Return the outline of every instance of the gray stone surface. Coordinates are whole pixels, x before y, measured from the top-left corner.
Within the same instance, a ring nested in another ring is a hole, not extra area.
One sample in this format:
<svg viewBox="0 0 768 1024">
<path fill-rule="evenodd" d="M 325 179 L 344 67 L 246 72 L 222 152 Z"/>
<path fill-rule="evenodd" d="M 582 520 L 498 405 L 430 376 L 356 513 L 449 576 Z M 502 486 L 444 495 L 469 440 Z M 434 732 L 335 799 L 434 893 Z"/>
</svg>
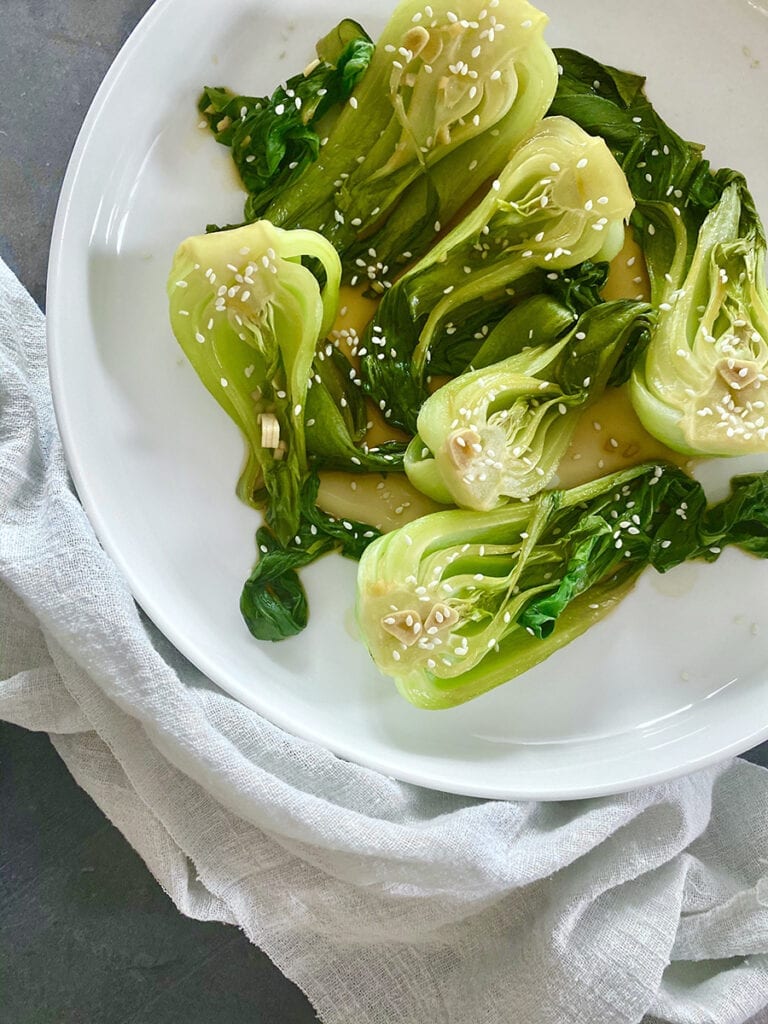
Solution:
<svg viewBox="0 0 768 1024">
<path fill-rule="evenodd" d="M 69 775 L 46 737 L 0 723 L 0 1020 L 5 1024 L 240 1024 L 245 1021 L 269 1024 L 310 1024 L 316 1019 L 304 996 L 234 927 L 183 918 L 153 879 L 138 856 Z"/>
<path fill-rule="evenodd" d="M 1 0 L 0 73 L 3 101 L 0 105 L 0 252 L 41 304 L 44 297 L 48 242 L 60 186 L 76 135 L 98 85 L 126 36 L 151 4 L 149 0 Z"/>
</svg>

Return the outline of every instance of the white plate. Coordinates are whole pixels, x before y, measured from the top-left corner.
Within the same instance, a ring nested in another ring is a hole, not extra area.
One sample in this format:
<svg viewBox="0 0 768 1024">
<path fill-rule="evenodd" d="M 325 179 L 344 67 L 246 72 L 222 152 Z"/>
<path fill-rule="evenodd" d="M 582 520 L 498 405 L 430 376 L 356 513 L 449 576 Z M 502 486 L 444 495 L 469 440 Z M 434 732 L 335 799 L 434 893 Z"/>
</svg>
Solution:
<svg viewBox="0 0 768 1024">
<path fill-rule="evenodd" d="M 730 551 L 717 565 L 684 566 L 666 578 L 648 573 L 617 612 L 536 670 L 470 704 L 447 712 L 423 712 L 409 706 L 375 670 L 351 629 L 355 566 L 335 556 L 305 571 L 312 621 L 302 637 L 273 646 L 251 639 L 237 611 L 240 589 L 252 566 L 257 516 L 233 496 L 243 450 L 237 431 L 195 378 L 168 328 L 164 282 L 178 240 L 211 222 L 238 221 L 243 203 L 226 151 L 198 128 L 195 101 L 202 84 L 223 84 L 260 94 L 307 62 L 314 40 L 350 12 L 377 34 L 389 3 L 339 0 L 159 0 L 140 24 L 110 70 L 85 121 L 64 185 L 53 240 L 49 288 L 50 363 L 58 419 L 75 484 L 99 537 L 125 574 L 141 606 L 180 650 L 221 687 L 284 728 L 392 776 L 447 791 L 500 798 L 568 798 L 608 793 L 673 776 L 745 749 L 768 737 L 768 565 Z M 707 142 L 714 165 L 728 163 L 747 172 L 760 208 L 768 216 L 768 139 L 764 130 L 768 20 L 757 1 L 662 0 L 616 4 L 614 0 L 550 0 L 550 43 L 577 47 L 619 66 L 643 71 L 662 114 L 690 137 Z M 717 466 L 720 481 L 742 466 Z"/>
</svg>

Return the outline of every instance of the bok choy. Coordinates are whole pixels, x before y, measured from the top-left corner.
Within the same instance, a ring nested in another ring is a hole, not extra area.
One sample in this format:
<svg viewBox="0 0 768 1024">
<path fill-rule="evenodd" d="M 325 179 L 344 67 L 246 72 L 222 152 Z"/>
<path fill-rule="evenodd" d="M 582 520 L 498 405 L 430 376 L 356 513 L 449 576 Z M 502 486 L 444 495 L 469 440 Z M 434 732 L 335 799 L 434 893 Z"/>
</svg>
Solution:
<svg viewBox="0 0 768 1024">
<path fill-rule="evenodd" d="M 298 528 L 301 489 L 307 474 L 304 412 L 308 383 L 318 340 L 324 338 L 335 319 L 341 267 L 335 249 L 320 235 L 307 231 L 284 231 L 263 220 L 241 228 L 188 238 L 177 249 L 168 282 L 171 324 L 178 341 L 204 385 L 240 428 L 246 441 L 247 458 L 237 489 L 242 500 L 261 508 L 267 506 L 279 540 L 286 541 Z M 302 257 L 311 257 L 322 265 L 326 284 L 321 288 L 311 271 L 302 265 Z"/>
<path fill-rule="evenodd" d="M 654 261 L 659 265 L 662 247 L 666 246 L 665 288 L 658 284 L 660 317 L 645 356 L 638 363 L 632 376 L 631 395 L 636 412 L 646 429 L 674 450 L 693 455 L 733 456 L 768 451 L 768 290 L 765 277 L 765 237 L 742 178 L 734 179 L 701 225 L 691 263 L 684 259 L 685 240 L 676 221 L 669 219 L 664 208 L 645 211 L 649 227 L 655 224 Z"/>
<path fill-rule="evenodd" d="M 715 561 L 726 544 L 734 544 L 768 558 L 768 473 L 735 480 L 730 498 L 708 510 L 702 486 L 672 465 L 644 464 L 568 490 L 542 492 L 528 502 L 512 502 L 490 512 L 455 510 L 431 514 L 373 542 L 363 555 L 359 565 L 357 613 L 364 639 L 379 670 L 393 678 L 403 696 L 421 708 L 446 708 L 469 700 L 535 666 L 597 622 L 628 592 L 641 570 L 650 565 L 661 573 L 691 558 Z"/>
<path fill-rule="evenodd" d="M 528 498 L 550 484 L 583 411 L 600 397 L 607 385 L 623 383 L 638 348 L 645 344 L 652 319 L 650 306 L 627 301 L 600 303 L 585 313 L 556 343 L 530 346 L 498 363 L 453 378 L 427 399 L 418 414 L 418 432 L 406 454 L 405 468 L 412 483 L 435 500 L 479 511 L 493 509 L 509 498 Z"/>
<path fill-rule="evenodd" d="M 765 234 L 742 175 L 726 169 L 713 173 L 700 145 L 687 142 L 665 124 L 646 97 L 643 78 L 601 64 L 571 50 L 556 51 L 563 70 L 552 109 L 603 135 L 625 171 L 637 205 L 631 221 L 648 266 L 653 302 L 660 314 L 644 357 L 639 360 L 631 384 L 632 402 L 645 428 L 671 448 L 689 455 L 726 456 L 768 451 L 768 428 L 765 416 L 765 385 L 768 380 L 768 292 L 765 281 Z"/>
<path fill-rule="evenodd" d="M 546 272 L 553 276 L 586 261 L 609 262 L 623 246 L 625 224 L 634 204 L 624 175 L 602 139 L 591 137 L 567 117 L 550 117 L 541 122 L 518 146 L 482 201 L 387 292 L 366 336 L 369 353 L 361 363 L 366 388 L 392 423 L 415 433 L 417 411 L 426 397 L 425 373 L 457 372 L 445 354 L 477 332 L 479 314 L 485 330 L 507 312 L 516 285 L 533 275 L 540 291 Z"/>
<path fill-rule="evenodd" d="M 499 172 L 512 146 L 543 116 L 555 93 L 557 74 L 553 54 L 541 37 L 547 18 L 525 0 L 501 0 L 493 7 L 481 0 L 401 0 L 379 40 L 369 67 L 321 142 L 320 155 L 263 210 L 263 215 L 278 225 L 321 230 L 344 256 L 345 267 L 353 279 L 366 280 L 381 292 L 396 267 L 424 251 L 435 234 L 437 222 L 450 220 L 477 188 L 476 183 Z"/>
<path fill-rule="evenodd" d="M 253 221 L 318 158 L 321 142 L 320 130 L 329 130 L 338 106 L 346 101 L 367 69 L 374 52 L 374 44 L 357 22 L 346 19 L 317 43 L 315 60 L 304 70 L 277 88 L 271 97 L 253 97 L 238 95 L 223 87 L 205 87 L 197 105 L 218 142 L 231 148 L 233 159 L 244 186 L 249 193 L 245 209 L 246 220 Z"/>
</svg>

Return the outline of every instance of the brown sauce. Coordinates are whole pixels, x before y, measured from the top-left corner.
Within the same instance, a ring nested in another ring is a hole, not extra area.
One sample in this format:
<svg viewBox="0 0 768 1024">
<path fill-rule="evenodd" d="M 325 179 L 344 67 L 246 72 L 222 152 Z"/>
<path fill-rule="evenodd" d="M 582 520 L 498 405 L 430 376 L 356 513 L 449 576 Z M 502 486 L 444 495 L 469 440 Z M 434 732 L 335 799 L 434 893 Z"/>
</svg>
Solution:
<svg viewBox="0 0 768 1024">
<path fill-rule="evenodd" d="M 571 487 L 619 470 L 628 468 L 641 462 L 657 460 L 669 461 L 682 466 L 686 464 L 686 457 L 672 451 L 647 433 L 638 419 L 630 402 L 628 387 L 610 388 L 597 403 L 587 410 L 578 424 L 572 441 L 558 468 L 558 486 Z"/>
<path fill-rule="evenodd" d="M 318 506 L 338 518 L 353 518 L 370 524 L 384 532 L 392 531 L 422 516 L 443 508 L 414 488 L 403 473 L 354 475 L 344 472 L 329 471 L 321 474 L 321 480 L 318 496 Z"/>
</svg>

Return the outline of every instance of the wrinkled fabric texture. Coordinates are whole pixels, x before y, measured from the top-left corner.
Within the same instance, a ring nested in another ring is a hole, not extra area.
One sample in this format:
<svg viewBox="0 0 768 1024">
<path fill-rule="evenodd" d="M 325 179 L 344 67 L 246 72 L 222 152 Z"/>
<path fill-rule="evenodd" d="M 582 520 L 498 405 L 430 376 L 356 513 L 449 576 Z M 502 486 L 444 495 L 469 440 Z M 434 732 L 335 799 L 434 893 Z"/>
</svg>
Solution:
<svg viewBox="0 0 768 1024">
<path fill-rule="evenodd" d="M 325 1024 L 626 1024 L 642 1021 L 684 1024 L 739 1024 L 768 1018 L 768 772 L 737 760 L 673 782 L 626 795 L 571 803 L 510 803 L 461 798 L 395 782 L 284 733 L 215 688 L 142 617 L 119 573 L 99 545 L 69 481 L 51 405 L 42 316 L 11 272 L 0 262 L 0 718 L 48 733 L 71 773 L 133 845 L 182 913 L 237 925 L 306 992 Z"/>
</svg>

